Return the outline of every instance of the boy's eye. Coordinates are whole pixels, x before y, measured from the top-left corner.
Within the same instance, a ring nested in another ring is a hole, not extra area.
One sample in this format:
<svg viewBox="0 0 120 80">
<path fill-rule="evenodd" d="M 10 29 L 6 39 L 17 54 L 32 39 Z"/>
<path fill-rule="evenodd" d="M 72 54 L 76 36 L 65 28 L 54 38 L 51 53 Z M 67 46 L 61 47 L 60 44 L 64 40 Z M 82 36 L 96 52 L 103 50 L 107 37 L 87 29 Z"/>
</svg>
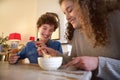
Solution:
<svg viewBox="0 0 120 80">
<path fill-rule="evenodd" d="M 51 28 L 50 32 L 54 32 L 53 28 L 52 30 Z"/>
<path fill-rule="evenodd" d="M 47 30 L 47 28 L 42 28 L 45 30 Z"/>
</svg>

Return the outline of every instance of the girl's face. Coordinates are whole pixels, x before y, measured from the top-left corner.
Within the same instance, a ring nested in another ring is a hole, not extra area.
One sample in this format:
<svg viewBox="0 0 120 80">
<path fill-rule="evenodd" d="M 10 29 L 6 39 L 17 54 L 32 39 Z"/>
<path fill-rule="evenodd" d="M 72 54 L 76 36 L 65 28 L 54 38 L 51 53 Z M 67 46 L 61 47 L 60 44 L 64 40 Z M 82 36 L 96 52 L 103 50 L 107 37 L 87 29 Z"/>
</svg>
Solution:
<svg viewBox="0 0 120 80">
<path fill-rule="evenodd" d="M 73 2 L 69 0 L 66 0 L 62 2 L 61 7 L 62 10 L 66 16 L 66 18 L 70 24 L 71 23 L 73 26 L 73 28 L 77 28 L 80 27 L 79 16 L 79 6 L 77 2 Z"/>
<path fill-rule="evenodd" d="M 39 30 L 39 33 L 40 39 L 46 42 L 51 38 L 52 34 L 54 31 L 54 25 L 44 24 L 42 25 L 41 26 L 38 30 Z"/>
</svg>

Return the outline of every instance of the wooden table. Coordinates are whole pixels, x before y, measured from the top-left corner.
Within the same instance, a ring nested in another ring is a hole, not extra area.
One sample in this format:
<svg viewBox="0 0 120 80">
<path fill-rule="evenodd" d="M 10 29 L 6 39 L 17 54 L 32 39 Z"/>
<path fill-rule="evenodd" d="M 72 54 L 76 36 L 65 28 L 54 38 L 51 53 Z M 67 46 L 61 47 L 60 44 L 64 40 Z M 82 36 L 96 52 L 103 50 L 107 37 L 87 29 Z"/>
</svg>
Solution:
<svg viewBox="0 0 120 80">
<path fill-rule="evenodd" d="M 36 64 L 20 64 L 10 65 L 8 62 L 0 61 L 0 80 L 90 80 L 91 78 L 91 72 L 87 71 L 89 72 L 85 71 L 74 71 L 59 69 L 55 71 L 47 71 L 43 70 Z"/>
</svg>

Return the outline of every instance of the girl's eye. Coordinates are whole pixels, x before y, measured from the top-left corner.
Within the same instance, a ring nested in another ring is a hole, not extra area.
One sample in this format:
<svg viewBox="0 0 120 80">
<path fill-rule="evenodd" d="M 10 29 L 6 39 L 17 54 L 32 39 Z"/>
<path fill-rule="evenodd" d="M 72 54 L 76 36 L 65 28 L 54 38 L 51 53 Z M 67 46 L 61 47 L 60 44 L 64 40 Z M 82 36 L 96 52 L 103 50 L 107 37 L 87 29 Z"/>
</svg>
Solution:
<svg viewBox="0 0 120 80">
<path fill-rule="evenodd" d="M 72 8 L 68 8 L 68 13 L 71 13 L 72 12 Z"/>
</svg>

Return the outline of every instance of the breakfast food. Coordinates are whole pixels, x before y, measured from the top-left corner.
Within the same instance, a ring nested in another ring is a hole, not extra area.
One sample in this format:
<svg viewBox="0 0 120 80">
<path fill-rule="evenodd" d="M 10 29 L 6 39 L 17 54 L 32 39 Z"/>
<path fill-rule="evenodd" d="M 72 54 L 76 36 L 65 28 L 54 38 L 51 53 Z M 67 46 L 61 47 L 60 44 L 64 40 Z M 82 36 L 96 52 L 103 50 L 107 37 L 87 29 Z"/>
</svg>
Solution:
<svg viewBox="0 0 120 80">
<path fill-rule="evenodd" d="M 44 59 L 45 58 L 50 58 L 52 56 L 50 55 L 49 55 L 43 51 L 42 51 Z"/>
</svg>

